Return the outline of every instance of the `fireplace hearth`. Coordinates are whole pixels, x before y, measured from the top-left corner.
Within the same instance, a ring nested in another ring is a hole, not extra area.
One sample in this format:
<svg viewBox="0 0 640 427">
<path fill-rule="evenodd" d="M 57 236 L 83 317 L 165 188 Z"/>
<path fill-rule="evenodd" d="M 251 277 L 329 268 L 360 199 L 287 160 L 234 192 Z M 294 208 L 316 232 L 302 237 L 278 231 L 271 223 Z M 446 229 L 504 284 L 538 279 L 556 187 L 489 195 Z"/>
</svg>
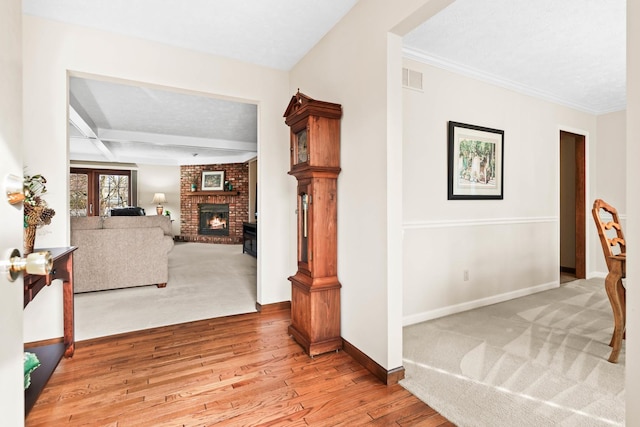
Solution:
<svg viewBox="0 0 640 427">
<path fill-rule="evenodd" d="M 199 220 L 198 225 L 198 234 L 200 235 L 229 236 L 229 204 L 219 204 L 203 203 L 198 205 L 198 216 Z"/>
</svg>

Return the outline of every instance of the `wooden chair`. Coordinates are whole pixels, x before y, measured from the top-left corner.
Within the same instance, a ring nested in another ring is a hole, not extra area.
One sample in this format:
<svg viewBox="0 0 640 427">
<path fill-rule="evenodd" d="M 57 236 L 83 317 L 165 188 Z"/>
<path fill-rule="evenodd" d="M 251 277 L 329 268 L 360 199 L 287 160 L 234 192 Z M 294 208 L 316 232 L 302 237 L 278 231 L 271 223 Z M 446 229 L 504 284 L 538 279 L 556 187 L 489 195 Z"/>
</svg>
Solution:
<svg viewBox="0 0 640 427">
<path fill-rule="evenodd" d="M 606 291 L 612 308 L 614 319 L 614 331 L 610 344 L 612 351 L 608 360 L 612 363 L 617 363 L 623 339 L 625 335 L 626 321 L 626 292 L 621 279 L 626 278 L 626 247 L 624 237 L 616 209 L 600 199 L 594 201 L 592 212 L 608 269 L 608 273 L 605 280 Z M 606 213 L 606 217 L 603 221 L 602 212 Z"/>
</svg>

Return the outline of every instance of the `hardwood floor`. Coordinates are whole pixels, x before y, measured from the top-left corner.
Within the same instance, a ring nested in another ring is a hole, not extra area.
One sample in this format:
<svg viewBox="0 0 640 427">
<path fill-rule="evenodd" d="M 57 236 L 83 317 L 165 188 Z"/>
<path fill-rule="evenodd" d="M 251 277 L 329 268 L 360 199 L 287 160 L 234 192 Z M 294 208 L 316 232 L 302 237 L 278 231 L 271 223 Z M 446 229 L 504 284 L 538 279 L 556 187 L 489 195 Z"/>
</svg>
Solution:
<svg viewBox="0 0 640 427">
<path fill-rule="evenodd" d="M 327 426 L 331 425 L 434 426 L 454 426 L 450 422 L 397 384 L 387 387 L 345 353 L 341 351 L 309 358 L 287 334 L 290 318 L 290 310 L 278 310 L 265 313 L 255 313 L 170 326 L 80 342 L 72 359 L 63 359 L 25 421 L 26 426 L 94 425 L 101 426 L 257 426 Z"/>
</svg>

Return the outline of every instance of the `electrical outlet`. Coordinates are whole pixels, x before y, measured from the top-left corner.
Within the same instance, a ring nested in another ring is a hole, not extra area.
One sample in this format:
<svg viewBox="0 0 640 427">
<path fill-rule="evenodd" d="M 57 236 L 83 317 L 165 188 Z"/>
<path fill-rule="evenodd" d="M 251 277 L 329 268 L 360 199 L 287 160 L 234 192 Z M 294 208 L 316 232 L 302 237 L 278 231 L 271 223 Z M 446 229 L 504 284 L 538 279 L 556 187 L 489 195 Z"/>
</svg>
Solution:
<svg viewBox="0 0 640 427">
<path fill-rule="evenodd" d="M 463 275 L 463 280 L 465 281 L 469 281 L 469 270 L 464 270 Z"/>
</svg>

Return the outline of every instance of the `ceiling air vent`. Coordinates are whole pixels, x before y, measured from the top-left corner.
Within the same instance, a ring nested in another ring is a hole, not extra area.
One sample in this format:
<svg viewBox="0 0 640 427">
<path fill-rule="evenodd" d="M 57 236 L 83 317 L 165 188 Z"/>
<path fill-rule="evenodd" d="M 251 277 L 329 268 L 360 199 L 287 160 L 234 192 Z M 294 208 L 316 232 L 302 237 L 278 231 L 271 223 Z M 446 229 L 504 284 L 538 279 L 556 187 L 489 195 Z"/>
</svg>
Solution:
<svg viewBox="0 0 640 427">
<path fill-rule="evenodd" d="M 403 87 L 423 91 L 423 84 L 422 80 L 424 75 L 420 72 L 406 68 L 402 68 L 402 80 Z"/>
</svg>

